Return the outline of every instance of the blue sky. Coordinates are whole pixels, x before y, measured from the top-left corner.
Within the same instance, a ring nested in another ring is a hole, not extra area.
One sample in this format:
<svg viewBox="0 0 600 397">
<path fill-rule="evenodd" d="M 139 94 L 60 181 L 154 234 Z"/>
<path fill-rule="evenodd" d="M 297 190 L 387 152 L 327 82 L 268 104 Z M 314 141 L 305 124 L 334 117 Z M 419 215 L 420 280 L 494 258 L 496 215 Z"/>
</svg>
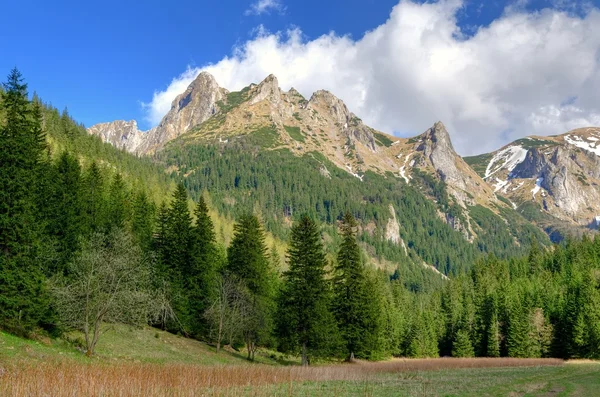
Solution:
<svg viewBox="0 0 600 397">
<path fill-rule="evenodd" d="M 137 119 L 142 129 L 156 124 L 156 117 L 149 117 L 149 107 L 143 108 L 142 102 L 155 106 L 153 93 L 167 91 L 173 81 L 182 78 L 186 84 L 191 76 L 182 76 L 188 67 L 195 73 L 209 64 L 217 64 L 241 49 L 244 54 L 237 56 L 237 75 L 227 75 L 223 68 L 212 69 L 219 83 L 232 90 L 259 79 L 271 72 L 269 64 L 256 67 L 249 58 L 250 46 L 266 45 L 267 38 L 275 39 L 274 47 L 298 65 L 295 50 L 318 55 L 309 48 L 321 45 L 329 37 L 326 48 L 341 48 L 340 55 L 357 48 L 368 53 L 382 49 L 388 44 L 368 33 L 379 27 L 383 34 L 409 36 L 406 19 L 427 15 L 420 28 L 424 47 L 431 44 L 429 67 L 437 68 L 431 61 L 457 49 L 469 44 L 468 53 L 483 52 L 486 45 L 475 46 L 502 31 L 501 21 L 521 27 L 519 16 L 529 20 L 528 30 L 551 25 L 555 14 L 565 21 L 566 30 L 582 37 L 597 34 L 593 27 L 600 2 L 568 2 L 563 0 L 499 1 L 443 0 L 434 4 L 394 0 L 222 0 L 218 2 L 200 1 L 80 1 L 4 0 L 0 27 L 0 75 L 5 76 L 14 65 L 21 70 L 30 86 L 46 101 L 61 109 L 66 106 L 77 120 L 87 125 L 117 119 Z M 355 99 L 356 95 L 345 88 L 357 79 L 353 77 L 330 84 L 328 76 L 297 73 L 286 77 L 285 69 L 280 80 L 282 87 L 297 85 L 303 94 L 310 96 L 315 80 L 342 97 L 357 114 L 384 131 L 401 135 L 421 131 L 427 127 L 428 117 L 408 122 L 404 116 L 395 121 L 381 115 L 392 113 L 374 99 L 372 107 Z M 467 105 L 453 105 L 449 110 L 426 98 L 430 88 L 412 87 L 413 95 L 424 95 L 423 103 L 432 121 L 441 119 L 462 130 L 477 130 L 482 122 L 459 108 Z M 374 64 L 365 66 L 370 80 L 379 79 L 367 88 L 358 87 L 359 96 L 371 98 L 379 92 L 372 87 L 386 85 L 386 79 L 404 78 L 397 88 L 410 84 L 410 72 L 401 61 L 396 69 L 391 65 Z M 585 96 L 583 85 L 599 82 L 597 62 L 587 71 L 590 79 L 569 90 L 573 80 L 556 83 L 562 91 L 552 103 L 532 102 L 532 108 L 578 106 Z M 509 139 L 524 132 L 525 127 L 503 113 L 494 130 L 499 139 Z M 495 87 L 491 92 L 475 93 L 475 105 L 502 94 L 503 87 Z M 599 107 L 582 106 L 586 121 L 595 120 Z M 395 54 L 413 55 L 404 46 L 381 56 L 383 60 L 394 58 Z M 546 86 L 565 73 L 554 69 L 546 79 Z M 598 48 L 596 41 L 589 42 L 578 50 L 586 53 Z M 397 94 L 381 93 L 387 104 L 405 91 L 396 89 Z M 592 26 L 587 30 L 577 30 L 577 23 L 582 21 Z M 447 94 L 461 90 L 461 86 L 443 88 Z M 504 105 L 483 103 L 504 112 Z M 478 55 L 474 64 L 478 64 L 490 56 Z M 348 75 L 364 66 L 362 62 L 348 71 Z M 263 10 L 258 9 L 256 1 L 261 1 L 268 6 Z M 404 98 L 399 107 L 414 99 Z M 434 44 L 428 37 L 432 34 L 437 37 Z M 492 45 L 503 46 L 500 38 Z M 367 51 L 368 42 L 377 42 Z M 521 90 L 532 88 L 522 83 Z M 496 28 L 485 30 L 496 22 Z M 293 40 L 290 31 L 297 35 Z"/>
</svg>

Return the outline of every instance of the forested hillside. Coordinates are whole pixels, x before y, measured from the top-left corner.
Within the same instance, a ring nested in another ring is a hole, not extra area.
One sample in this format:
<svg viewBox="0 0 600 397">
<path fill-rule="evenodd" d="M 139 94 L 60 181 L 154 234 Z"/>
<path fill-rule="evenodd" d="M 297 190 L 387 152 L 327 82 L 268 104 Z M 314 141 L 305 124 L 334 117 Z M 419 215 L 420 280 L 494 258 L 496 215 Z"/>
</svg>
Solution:
<svg viewBox="0 0 600 397">
<path fill-rule="evenodd" d="M 375 360 L 393 356 L 428 357 L 441 356 L 600 357 L 600 240 L 582 239 L 546 249 L 543 235 L 520 218 L 505 222 L 488 208 L 473 206 L 471 216 L 483 232 L 471 243 L 439 216 L 441 210 L 453 212 L 444 184 L 422 175 L 414 187 L 390 177 L 367 172 L 361 180 L 336 168 L 315 153 L 295 157 L 286 151 L 260 151 L 254 143 L 241 140 L 234 146 L 180 145 L 175 141 L 156 157 L 181 180 L 174 189 L 160 166 L 115 149 L 88 135 L 66 115 L 27 97 L 27 87 L 16 69 L 9 77 L 0 104 L 0 320 L 2 329 L 24 336 L 49 335 L 58 336 L 73 331 L 82 335 L 82 347 L 89 356 L 94 354 L 104 323 L 149 325 L 217 345 L 243 349 L 251 361 L 260 349 L 268 348 L 301 357 L 304 365 L 326 360 L 359 358 Z M 205 192 L 209 192 L 211 204 L 222 214 L 236 220 L 232 238 L 225 243 L 211 218 Z M 267 243 L 266 228 L 288 244 L 285 257 Z M 399 227 L 396 241 L 387 237 L 391 217 Z M 422 264 L 423 258 L 450 275 L 447 279 Z M 392 268 L 376 269 L 373 258 L 392 264 Z M 194 209 L 190 211 L 188 191 L 193 193 Z M 436 197 L 435 204 L 424 196 Z"/>
<path fill-rule="evenodd" d="M 490 252 L 503 259 L 526 252 L 533 236 L 544 245 L 548 243 L 547 236 L 516 213 L 498 206 L 495 212 L 481 206 L 472 206 L 469 213 L 480 234 L 472 243 L 450 225 L 445 216 L 464 220 L 463 210 L 452 203 L 444 183 L 424 173 L 415 174 L 414 183 L 409 185 L 391 174 L 381 175 L 368 171 L 359 179 L 332 164 L 319 152 L 312 152 L 300 157 L 292 154 L 287 149 L 267 150 L 256 144 L 255 136 L 251 134 L 226 145 L 194 144 L 185 141 L 186 136 L 172 142 L 156 157 L 170 169 L 174 169 L 173 178 L 181 177 L 194 198 L 207 190 L 220 213 L 236 217 L 248 211 L 259 211 L 268 230 L 284 240 L 289 236 L 289 225 L 297 214 L 309 214 L 323 223 L 328 234 L 335 234 L 335 226 L 345 211 L 350 211 L 359 221 L 361 226 L 360 239 L 371 256 L 396 264 L 404 278 L 421 285 L 423 264 L 432 265 L 444 274 L 459 274 L 469 268 L 475 259 Z M 336 243 L 333 237 L 331 250 L 335 251 Z M 397 237 L 392 233 L 397 228 Z"/>
</svg>

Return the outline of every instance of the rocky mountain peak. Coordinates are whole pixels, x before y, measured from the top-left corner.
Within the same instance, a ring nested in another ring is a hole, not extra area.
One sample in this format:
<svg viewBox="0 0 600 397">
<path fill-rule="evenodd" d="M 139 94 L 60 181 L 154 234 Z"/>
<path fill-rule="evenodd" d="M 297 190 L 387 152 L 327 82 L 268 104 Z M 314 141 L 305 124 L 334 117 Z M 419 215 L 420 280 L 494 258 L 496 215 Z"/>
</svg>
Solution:
<svg viewBox="0 0 600 397">
<path fill-rule="evenodd" d="M 442 122 L 436 122 L 432 127 L 420 136 L 421 143 L 416 150 L 423 153 L 425 157 L 429 159 L 434 167 L 440 174 L 443 180 L 461 189 L 466 189 L 466 185 L 462 173 L 458 170 L 457 163 L 458 156 L 454 150 L 449 134 Z"/>
<path fill-rule="evenodd" d="M 219 111 L 219 107 L 218 103 L 226 98 L 228 91 L 220 87 L 212 75 L 206 72 L 201 72 L 192 82 L 183 93 L 176 97 L 171 106 L 170 110 L 153 132 L 147 136 L 142 146 L 142 150 L 147 153 L 151 153 L 162 147 L 167 142 L 186 132 L 191 128 L 202 123 Z"/>
<path fill-rule="evenodd" d="M 454 156 L 457 155 L 455 151 L 449 134 L 445 126 L 441 121 L 437 121 L 431 128 L 421 135 L 424 141 L 431 141 L 436 148 L 443 148 L 444 151 L 452 152 Z"/>
<path fill-rule="evenodd" d="M 128 121 L 120 120 L 110 122 L 97 124 L 88 129 L 89 133 L 100 137 L 105 142 L 110 143 L 117 148 L 131 152 L 137 152 L 143 142 L 145 134 L 138 129 L 137 121 L 133 120 Z"/>
<path fill-rule="evenodd" d="M 330 113 L 334 115 L 339 123 L 343 125 L 350 120 L 351 116 L 354 116 L 349 110 L 345 104 L 342 100 L 338 98 L 330 92 L 325 90 L 321 90 L 314 92 L 309 101 L 309 106 L 313 106 L 317 105 L 329 110 Z"/>
<path fill-rule="evenodd" d="M 264 100 L 268 100 L 275 104 L 279 104 L 281 101 L 281 91 L 279 87 L 278 79 L 273 74 L 269 74 L 256 88 L 255 93 L 250 101 L 251 105 L 258 103 Z"/>
<path fill-rule="evenodd" d="M 455 197 L 463 204 L 474 204 L 472 197 L 477 196 L 480 201 L 495 201 L 495 197 L 492 190 L 487 185 L 455 151 L 449 134 L 446 128 L 442 122 L 438 121 L 424 133 L 417 137 L 417 143 L 416 151 L 422 153 L 425 159 L 439 175 L 442 180 L 446 182 Z"/>
</svg>

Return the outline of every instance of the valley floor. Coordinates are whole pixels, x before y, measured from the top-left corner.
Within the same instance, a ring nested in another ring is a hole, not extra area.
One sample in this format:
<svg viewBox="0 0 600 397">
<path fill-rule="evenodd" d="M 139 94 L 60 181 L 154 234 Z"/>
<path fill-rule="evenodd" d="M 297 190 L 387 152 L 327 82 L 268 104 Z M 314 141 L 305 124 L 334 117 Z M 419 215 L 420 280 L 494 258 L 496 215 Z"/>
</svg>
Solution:
<svg viewBox="0 0 600 397">
<path fill-rule="evenodd" d="M 238 352 L 226 351 L 219 354 L 210 346 L 149 328 L 135 329 L 120 326 L 108 329 L 100 343 L 96 357 L 88 359 L 70 343 L 58 341 L 35 342 L 0 333 L 0 396 L 111 396 L 115 395 L 124 396 L 309 396 L 600 396 L 600 364 L 593 362 L 566 362 L 550 359 L 396 359 L 384 362 L 328 365 L 305 368 L 275 360 L 280 357 L 266 353 L 260 356 L 259 363 L 249 365 Z"/>
</svg>

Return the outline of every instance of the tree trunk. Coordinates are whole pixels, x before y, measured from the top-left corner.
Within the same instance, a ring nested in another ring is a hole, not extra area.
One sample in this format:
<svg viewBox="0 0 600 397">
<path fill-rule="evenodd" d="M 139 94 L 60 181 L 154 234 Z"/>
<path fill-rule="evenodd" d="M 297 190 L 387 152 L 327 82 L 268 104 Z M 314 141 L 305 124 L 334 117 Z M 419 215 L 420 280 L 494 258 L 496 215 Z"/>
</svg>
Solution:
<svg viewBox="0 0 600 397">
<path fill-rule="evenodd" d="M 217 345 L 216 352 L 218 353 L 220 352 L 222 336 L 223 334 L 223 320 L 222 315 L 219 320 L 219 325 L 217 341 Z"/>
<path fill-rule="evenodd" d="M 309 365 L 307 353 L 307 349 L 306 342 L 304 342 L 302 348 L 302 366 L 307 366 Z"/>
</svg>

